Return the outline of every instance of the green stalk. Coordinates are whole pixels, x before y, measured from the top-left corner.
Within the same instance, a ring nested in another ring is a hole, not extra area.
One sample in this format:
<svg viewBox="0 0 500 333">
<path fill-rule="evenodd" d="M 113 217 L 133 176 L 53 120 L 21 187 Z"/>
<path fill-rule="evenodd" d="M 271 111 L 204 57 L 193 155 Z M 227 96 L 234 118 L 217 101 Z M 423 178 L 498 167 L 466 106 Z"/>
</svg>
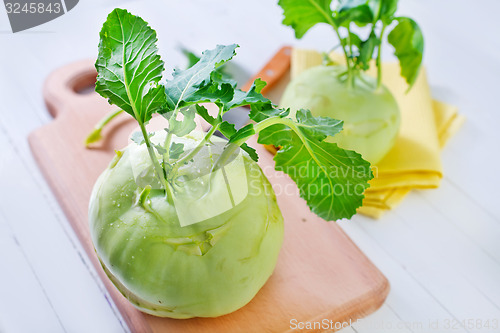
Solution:
<svg viewBox="0 0 500 333">
<path fill-rule="evenodd" d="M 169 161 L 169 150 L 171 142 L 172 137 L 172 133 L 169 131 L 168 130 L 164 143 L 164 147 L 166 150 L 165 154 L 163 154 L 163 159 L 164 163 L 167 161 Z M 179 110 L 176 108 L 173 113 L 171 117 L 173 117 L 174 117 L 175 120 L 177 115 L 177 112 L 175 111 Z M 170 126 L 170 120 L 169 122 L 169 128 Z M 173 118 L 169 118 L 171 119 Z"/>
<path fill-rule="evenodd" d="M 186 91 L 187 87 L 189 87 L 192 80 L 193 80 L 194 76 L 193 75 L 184 88 L 178 100 L 174 109 L 173 113 L 170 118 L 175 120 L 178 114 L 179 110 L 180 102 L 181 102 Z M 172 132 L 169 131 L 165 140 L 164 145 L 165 150 L 166 148 L 166 152 L 163 157 L 163 159 L 168 161 L 169 159 L 169 150 L 172 137 Z"/>
<path fill-rule="evenodd" d="M 85 141 L 85 145 L 87 148 L 90 144 L 95 143 L 101 140 L 102 138 L 101 134 L 102 130 L 110 121 L 123 112 L 120 108 L 109 113 L 98 122 L 94 127 L 94 128 L 90 134 L 86 137 Z"/>
<path fill-rule="evenodd" d="M 315 155 L 310 145 L 305 138 L 303 133 L 301 132 L 292 119 L 288 118 L 275 117 L 271 117 L 257 124 L 254 128 L 256 133 L 258 133 L 265 128 L 275 124 L 283 124 L 289 127 L 299 138 L 302 142 L 307 151 L 308 151 L 318 165 L 321 165 L 321 162 L 314 157 Z"/>
<path fill-rule="evenodd" d="M 378 46 L 377 53 L 376 63 L 377 71 L 377 89 L 381 89 L 380 88 L 382 84 L 382 73 L 381 58 L 381 54 L 383 37 L 386 27 L 385 23 L 384 25 L 383 23 L 380 35 L 380 42 Z"/>
<path fill-rule="evenodd" d="M 350 24 L 347 29 L 348 32 L 347 39 L 349 47 L 349 51 L 352 58 L 353 51 L 351 39 Z"/>
<path fill-rule="evenodd" d="M 350 64 L 352 66 L 348 66 L 348 85 L 351 89 L 355 89 L 354 88 L 355 75 L 356 75 L 353 64 Z M 347 28 L 347 32 L 348 32 L 347 38 L 349 49 L 349 57 L 350 58 L 346 59 L 348 64 L 352 61 L 353 50 L 352 46 L 350 28 L 350 24 Z"/>
<path fill-rule="evenodd" d="M 165 188 L 165 192 L 169 193 L 168 183 L 167 182 L 165 178 L 163 169 L 159 163 L 157 158 L 156 157 L 144 124 L 140 122 L 139 124 L 144 138 L 147 149 L 155 170 L 161 182 Z"/>
<path fill-rule="evenodd" d="M 353 76 L 354 78 L 354 72 L 353 74 L 352 66 L 350 60 L 350 56 L 348 53 L 346 44 L 342 40 L 339 30 L 339 28 L 333 19 L 333 17 L 326 12 L 314 1 L 310 1 L 311 4 L 316 7 L 316 8 L 333 28 L 340 42 L 346 59 L 346 63 L 348 72 L 348 80 L 349 84 L 354 81 Z"/>
<path fill-rule="evenodd" d="M 347 50 L 347 46 L 343 40 L 342 40 L 339 30 L 338 32 L 338 27 L 335 25 L 333 21 L 330 23 L 334 29 L 341 44 L 344 54 L 346 61 L 348 77 L 348 83 L 349 87 L 353 86 L 353 70 L 352 68 L 350 56 Z"/>
<path fill-rule="evenodd" d="M 276 116 L 266 119 L 254 125 L 254 129 L 256 134 L 268 127 L 277 124 L 283 124 L 287 126 L 291 129 L 297 134 L 304 145 L 308 151 L 310 151 L 312 157 L 314 155 L 311 150 L 311 148 L 304 138 L 303 135 L 292 120 L 289 118 L 283 118 Z M 244 138 L 236 141 L 227 147 L 221 155 L 216 163 L 212 169 L 215 170 L 220 164 L 224 163 L 231 154 L 244 143 L 245 143 L 248 138 Z M 322 164 L 318 161 L 315 161 L 320 165 Z"/>
<path fill-rule="evenodd" d="M 192 159 L 203 147 L 206 143 L 208 143 L 213 134 L 216 132 L 220 124 L 220 122 L 214 125 L 206 134 L 204 138 L 200 142 L 192 151 L 181 159 L 176 162 L 171 171 L 171 173 L 175 175 L 175 174 L 180 167 Z"/>
<path fill-rule="evenodd" d="M 171 140 L 172 136 L 170 132 L 168 132 L 166 138 L 165 137 L 164 147 L 166 151 L 162 156 L 164 165 L 169 162 L 170 158 L 169 153 L 169 149 L 171 144 Z"/>
<path fill-rule="evenodd" d="M 219 157 L 216 162 L 212 168 L 212 171 L 216 170 L 220 165 L 224 164 L 229 157 L 244 143 L 246 142 L 248 138 L 243 138 L 228 145 L 223 152 Z M 261 130 L 266 128 L 275 124 L 288 124 L 285 119 L 292 123 L 294 122 L 287 118 L 275 117 L 270 117 L 254 125 L 254 130 L 257 135 Z"/>
</svg>

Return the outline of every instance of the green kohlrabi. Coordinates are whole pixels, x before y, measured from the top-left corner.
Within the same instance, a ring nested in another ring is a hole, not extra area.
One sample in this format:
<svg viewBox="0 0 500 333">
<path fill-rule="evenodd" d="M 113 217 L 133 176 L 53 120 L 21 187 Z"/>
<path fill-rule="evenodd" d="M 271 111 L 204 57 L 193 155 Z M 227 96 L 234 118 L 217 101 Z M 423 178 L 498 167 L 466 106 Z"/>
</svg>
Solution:
<svg viewBox="0 0 500 333">
<path fill-rule="evenodd" d="M 94 245 L 100 260 L 108 276 L 119 290 L 139 309 L 150 314 L 175 318 L 212 317 L 229 313 L 243 306 L 251 300 L 273 272 L 283 237 L 283 220 L 270 185 L 255 162 L 245 154 L 241 165 L 236 165 L 237 170 L 248 182 L 248 192 L 243 200 L 233 208 L 198 223 L 180 227 L 176 206 L 165 198 L 164 190 L 138 187 L 134 178 L 134 169 L 138 163 L 148 162 L 141 157 L 140 147 L 132 142 L 111 164 L 96 183 L 90 205 L 89 215 Z M 199 171 L 211 167 L 209 158 L 204 158 L 203 150 L 197 157 L 198 167 L 187 165 L 180 169 L 183 178 L 199 176 Z M 225 192 L 225 183 L 211 187 L 208 195 L 218 202 Z M 184 138 L 183 142 L 190 140 L 197 144 L 202 138 L 196 131 Z M 201 209 L 210 210 L 211 206 L 194 207 L 197 203 L 184 202 L 192 210 Z M 158 133 L 150 139 L 154 142 L 162 133 Z"/>
<path fill-rule="evenodd" d="M 382 85 L 381 44 L 389 29 L 388 40 L 394 48 L 401 67 L 401 74 L 406 80 L 410 89 L 418 75 L 422 60 L 424 42 L 421 31 L 416 22 L 409 18 L 395 16 L 398 0 L 347 0 L 335 1 L 332 9 L 332 0 L 280 0 L 279 5 L 285 10 L 283 24 L 293 26 L 297 38 L 302 38 L 309 29 L 320 22 L 331 26 L 339 40 L 340 46 L 345 57 L 345 65 L 336 65 L 327 60 L 321 67 L 307 69 L 290 82 L 279 105 L 291 108 L 293 116 L 295 110 L 302 108 L 310 109 L 314 116 L 329 116 L 345 121 L 344 131 L 331 140 L 343 148 L 355 150 L 373 164 L 378 163 L 392 147 L 399 131 L 400 115 L 397 104 L 389 91 Z M 373 57 L 377 68 L 377 79 L 373 79 L 364 73 L 369 68 Z"/>
<path fill-rule="evenodd" d="M 258 78 L 247 92 L 237 89 L 234 81 L 224 77 L 217 69 L 234 56 L 237 45 L 221 46 L 203 52 L 199 60 L 188 69 L 174 71 L 171 79 L 162 81 L 164 64 L 156 48 L 156 34 L 144 20 L 121 9 L 115 9 L 108 17 L 100 33 L 99 54 L 96 62 L 97 76 L 96 91 L 138 122 L 140 130 L 131 136 L 132 142 L 117 154 L 95 184 L 90 201 L 89 216 L 91 238 L 102 266 L 113 283 L 137 308 L 150 314 L 175 318 L 212 317 L 232 312 L 248 303 L 272 274 L 283 239 L 283 220 L 271 185 L 256 162 L 258 158 L 256 151 L 245 143 L 250 136 L 258 135 L 258 142 L 282 147 L 275 157 L 275 169 L 285 172 L 297 183 L 300 193 L 314 213 L 329 221 L 351 217 L 362 203 L 363 193 L 372 177 L 369 164 L 356 152 L 343 149 L 326 139 L 342 131 L 342 121 L 324 117 L 315 117 L 307 110 L 299 110 L 290 118 L 288 110 L 278 109 L 259 92 L 266 84 Z M 238 130 L 222 118 L 225 113 L 241 105 L 250 105 L 252 123 Z M 145 127 L 154 114 L 160 114 L 168 125 L 165 130 L 149 133 Z M 206 134 L 195 130 L 196 115 L 212 126 Z M 211 114 L 201 103 L 213 102 L 218 108 L 218 114 Z M 213 136 L 216 131 L 222 133 L 226 139 Z"/>
</svg>

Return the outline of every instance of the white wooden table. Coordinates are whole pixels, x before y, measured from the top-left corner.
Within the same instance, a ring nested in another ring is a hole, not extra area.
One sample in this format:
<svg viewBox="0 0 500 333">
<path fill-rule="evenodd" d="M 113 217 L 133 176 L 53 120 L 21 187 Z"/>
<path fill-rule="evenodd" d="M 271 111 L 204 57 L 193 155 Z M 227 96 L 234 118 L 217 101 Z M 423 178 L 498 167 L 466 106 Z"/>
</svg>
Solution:
<svg viewBox="0 0 500 333">
<path fill-rule="evenodd" d="M 327 27 L 316 27 L 301 41 L 295 41 L 291 29 L 281 26 L 281 11 L 274 1 L 211 0 L 157 1 L 88 1 L 82 1 L 69 13 L 44 25 L 22 33 L 11 34 L 4 9 L 0 7 L 0 332 L 119 332 L 128 331 L 33 160 L 26 138 L 31 131 L 51 121 L 42 99 L 41 90 L 45 77 L 56 68 L 72 61 L 96 56 L 99 30 L 107 14 L 116 6 L 125 7 L 142 16 L 158 31 L 161 52 L 168 68 L 186 65 L 177 48 L 179 43 L 198 51 L 220 44 L 238 42 L 241 46 L 235 61 L 250 74 L 258 69 L 284 44 L 326 49 L 334 43 L 332 34 Z M 425 62 L 435 98 L 456 104 L 469 120 L 443 152 L 445 176 L 439 189 L 411 193 L 399 208 L 377 221 L 358 216 L 351 221 L 341 222 L 342 227 L 390 280 L 392 288 L 386 303 L 380 310 L 342 332 L 500 332 L 500 327 L 493 330 L 494 320 L 500 321 L 500 178 L 499 170 L 500 114 L 497 99 L 500 94 L 500 21 L 497 16 L 500 9 L 499 0 L 401 0 L 400 13 L 412 16 L 422 25 L 426 39 Z M 484 328 L 488 320 L 490 328 Z"/>
</svg>

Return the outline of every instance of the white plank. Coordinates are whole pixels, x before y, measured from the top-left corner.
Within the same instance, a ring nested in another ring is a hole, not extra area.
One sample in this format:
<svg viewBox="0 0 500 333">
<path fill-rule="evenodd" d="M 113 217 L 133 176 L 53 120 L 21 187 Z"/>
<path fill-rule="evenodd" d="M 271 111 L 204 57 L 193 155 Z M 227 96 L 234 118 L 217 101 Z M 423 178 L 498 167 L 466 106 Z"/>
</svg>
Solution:
<svg viewBox="0 0 500 333">
<path fill-rule="evenodd" d="M 59 317 L 43 290 L 35 273 L 27 260 L 23 249 L 13 234 L 0 211 L 0 252 L 2 255 L 0 262 L 2 266 L 0 273 L 0 332 L 31 332 L 35 329 L 40 332 L 65 332 Z M 26 320 L 26 316 L 29 316 L 30 320 Z"/>
<path fill-rule="evenodd" d="M 0 132 L 0 144 L 8 149 L 2 150 L 0 177 L 0 183 L 4 194 L 0 203 L 0 209 L 6 222 L 22 248 L 28 262 L 37 276 L 42 291 L 46 294 L 58 316 L 65 330 L 73 332 L 88 332 L 102 330 L 110 332 L 123 332 L 124 328 L 109 302 L 107 296 L 102 287 L 96 283 L 97 278 L 87 259 L 82 254 L 81 249 L 75 247 L 69 240 L 67 231 L 63 230 L 57 216 L 53 214 L 38 186 L 2 132 Z M 30 324 L 36 325 L 35 321 Z"/>
<path fill-rule="evenodd" d="M 473 197 L 459 187 L 451 180 L 445 177 L 439 189 L 428 191 L 420 191 L 416 193 L 428 204 L 433 207 L 438 214 L 450 224 L 461 232 L 463 237 L 470 239 L 480 249 L 496 263 L 500 264 L 500 225 L 499 220 L 483 209 L 481 203 L 477 203 Z"/>
<path fill-rule="evenodd" d="M 414 204 L 411 196 L 403 203 L 405 215 L 395 214 L 388 215 L 382 223 L 371 223 L 367 221 L 361 226 L 389 251 L 392 249 L 392 255 L 418 282 L 440 304 L 448 311 L 451 317 L 460 320 L 472 318 L 477 319 L 498 318 L 500 314 L 498 308 L 487 296 L 477 291 L 481 283 L 488 283 L 485 287 L 491 295 L 498 295 L 494 281 L 498 281 L 500 277 L 498 266 L 473 245 L 459 237 L 455 229 L 441 227 L 439 218 L 433 218 L 432 208 L 424 203 Z M 476 331 L 470 328 L 470 332 Z"/>
<path fill-rule="evenodd" d="M 460 309 L 461 314 L 457 313 L 460 318 L 491 317 L 500 317 L 500 284 L 500 263 L 488 255 L 469 238 L 467 234 L 456 228 L 453 220 L 448 220 L 437 208 L 430 205 L 422 199 L 423 192 L 416 195 L 411 195 L 403 205 L 406 215 L 400 220 L 411 228 L 411 237 L 415 240 L 407 244 L 412 244 L 416 247 L 420 245 L 419 256 L 426 267 L 418 270 L 418 274 L 426 269 L 432 270 L 429 276 L 422 276 L 420 281 L 436 288 L 435 295 L 442 291 L 450 294 L 442 295 L 449 299 L 450 304 Z M 422 219 L 415 214 L 417 210 L 424 216 L 435 218 Z M 489 240 L 492 246 L 498 246 L 498 238 Z M 480 305 L 482 306 L 471 306 L 471 304 Z M 414 266 L 418 261 L 413 261 Z M 460 293 L 455 292 L 460 289 Z"/>
<path fill-rule="evenodd" d="M 429 320 L 435 318 L 454 318 L 453 314 L 438 301 L 419 281 L 406 267 L 413 263 L 409 261 L 401 261 L 393 255 L 394 247 L 388 248 L 386 242 L 380 242 L 371 232 L 367 232 L 363 226 L 374 222 L 370 220 L 362 218 L 357 218 L 351 221 L 344 221 L 340 222 L 341 226 L 361 249 L 388 278 L 391 285 L 391 290 L 387 299 L 386 303 L 392 310 L 399 320 L 393 318 L 377 312 L 369 317 L 376 321 L 380 322 L 391 318 L 392 325 L 397 328 L 399 323 L 407 323 L 411 325 L 413 331 L 418 332 L 419 323 L 424 329 L 419 332 L 425 332 L 426 325 Z M 383 232 L 389 232 L 393 237 L 397 237 L 398 233 L 394 230 L 388 231 L 388 229 L 394 229 L 392 225 L 400 222 L 395 220 L 385 228 L 387 229 Z M 452 332 L 466 332 L 463 328 Z M 360 327 L 360 332 L 371 332 Z"/>
</svg>

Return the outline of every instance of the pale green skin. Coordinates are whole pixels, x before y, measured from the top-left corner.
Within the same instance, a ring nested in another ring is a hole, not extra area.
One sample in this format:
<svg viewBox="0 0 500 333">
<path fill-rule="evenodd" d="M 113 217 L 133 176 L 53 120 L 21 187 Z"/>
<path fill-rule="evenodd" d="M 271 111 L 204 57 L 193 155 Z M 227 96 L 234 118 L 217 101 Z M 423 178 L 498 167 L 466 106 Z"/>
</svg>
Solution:
<svg viewBox="0 0 500 333">
<path fill-rule="evenodd" d="M 340 147 L 358 152 L 368 161 L 373 164 L 377 164 L 389 151 L 394 145 L 400 126 L 400 112 L 396 101 L 386 87 L 376 88 L 376 80 L 362 73 L 355 81 L 354 89 L 348 87 L 347 82 L 339 77 L 347 69 L 342 66 L 318 66 L 306 70 L 291 81 L 285 91 L 280 103 L 281 107 L 292 108 L 291 116 L 298 109 L 309 109 L 314 116 L 325 116 L 344 121 L 343 131 L 327 141 L 338 143 Z"/>
<path fill-rule="evenodd" d="M 140 310 L 153 315 L 175 318 L 214 317 L 230 313 L 242 307 L 250 301 L 262 287 L 274 270 L 283 238 L 283 219 L 270 184 L 257 164 L 244 154 L 244 163 L 248 179 L 248 195 L 240 204 L 220 215 L 190 226 L 180 227 L 174 207 L 167 201 L 163 190 L 152 190 L 150 194 L 150 212 L 136 202 L 141 191 L 134 182 L 130 161 L 130 149 L 125 149 L 121 157 L 117 156 L 96 182 L 91 198 L 89 210 L 90 232 L 95 249 L 103 267 L 111 280 L 124 296 Z"/>
</svg>

